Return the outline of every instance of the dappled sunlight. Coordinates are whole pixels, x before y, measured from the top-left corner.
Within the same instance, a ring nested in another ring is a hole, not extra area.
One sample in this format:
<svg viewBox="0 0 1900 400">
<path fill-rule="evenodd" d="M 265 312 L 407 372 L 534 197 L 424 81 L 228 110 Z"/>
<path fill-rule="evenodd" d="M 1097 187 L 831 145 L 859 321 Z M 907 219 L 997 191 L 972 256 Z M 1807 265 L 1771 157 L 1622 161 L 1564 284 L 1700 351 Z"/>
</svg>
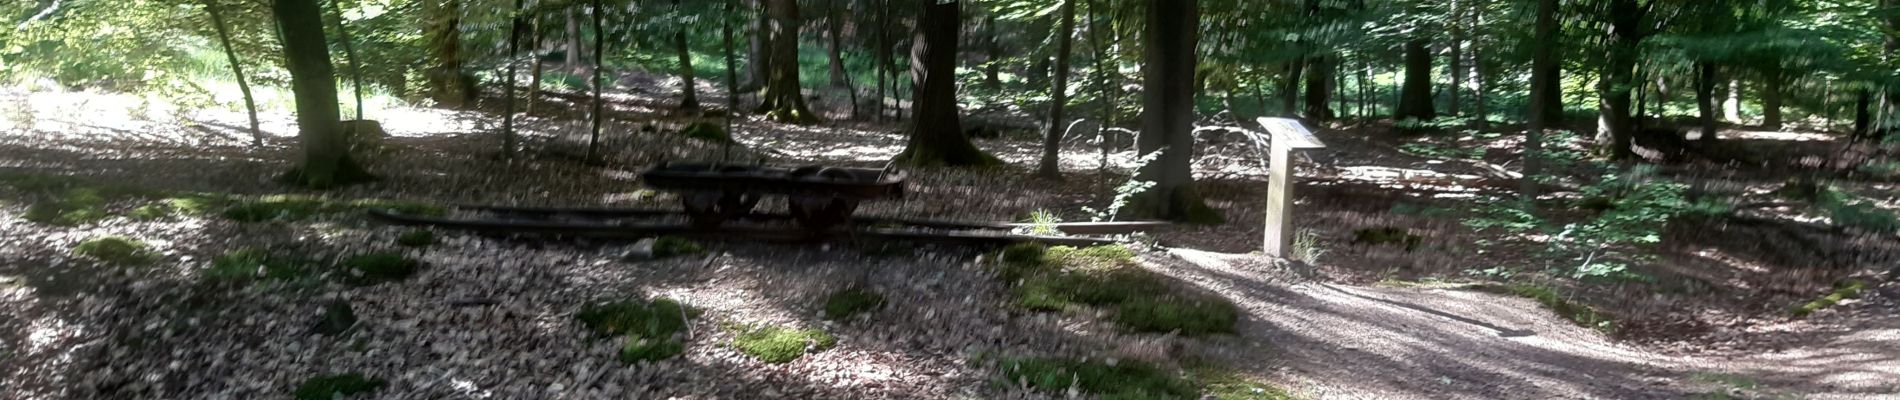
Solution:
<svg viewBox="0 0 1900 400">
<path fill-rule="evenodd" d="M 1830 142 L 1835 140 L 1835 136 L 1823 133 L 1813 132 L 1767 131 L 1738 129 L 1721 132 L 1721 139 L 1757 140 L 1778 141 L 1809 142 Z"/>
</svg>

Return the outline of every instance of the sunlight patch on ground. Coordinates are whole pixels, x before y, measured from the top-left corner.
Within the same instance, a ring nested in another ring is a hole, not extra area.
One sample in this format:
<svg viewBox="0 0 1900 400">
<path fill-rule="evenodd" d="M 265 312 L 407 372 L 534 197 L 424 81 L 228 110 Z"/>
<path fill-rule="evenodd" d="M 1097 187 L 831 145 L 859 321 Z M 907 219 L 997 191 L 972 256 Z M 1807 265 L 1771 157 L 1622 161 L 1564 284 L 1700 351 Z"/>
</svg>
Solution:
<svg viewBox="0 0 1900 400">
<path fill-rule="evenodd" d="M 1835 139 L 1827 134 L 1808 132 L 1788 132 L 1766 131 L 1735 130 L 1727 132 L 1726 138 L 1731 139 L 1760 140 L 1787 141 L 1832 141 Z"/>
</svg>

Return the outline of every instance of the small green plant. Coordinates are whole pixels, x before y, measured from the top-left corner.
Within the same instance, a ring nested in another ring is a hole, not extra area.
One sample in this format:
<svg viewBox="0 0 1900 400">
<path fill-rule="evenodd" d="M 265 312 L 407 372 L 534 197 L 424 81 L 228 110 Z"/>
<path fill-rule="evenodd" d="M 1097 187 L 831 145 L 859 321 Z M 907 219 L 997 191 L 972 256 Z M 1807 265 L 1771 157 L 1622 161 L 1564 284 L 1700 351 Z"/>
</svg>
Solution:
<svg viewBox="0 0 1900 400">
<path fill-rule="evenodd" d="M 679 334 L 688 330 L 688 319 L 698 315 L 696 311 L 689 309 L 670 299 L 656 299 L 650 302 L 634 300 L 587 304 L 574 317 L 586 328 L 601 336 L 624 336 L 624 344 L 618 356 L 623 362 L 654 361 L 670 358 L 683 352 L 685 345 Z"/>
<path fill-rule="evenodd" d="M 293 398 L 297 400 L 330 400 L 374 392 L 387 384 L 384 380 L 369 378 L 359 373 L 342 374 L 322 376 L 308 379 L 293 390 Z"/>
<path fill-rule="evenodd" d="M 427 247 L 436 243 L 436 239 L 435 235 L 432 231 L 425 229 L 416 229 L 404 233 L 396 239 L 397 244 L 406 247 Z"/>
<path fill-rule="evenodd" d="M 1269 383 L 1259 382 L 1225 369 L 1211 368 L 1204 368 L 1189 370 L 1192 380 L 1201 384 L 1204 392 L 1203 399 L 1226 400 L 1296 400 L 1294 396 L 1284 389 Z"/>
<path fill-rule="evenodd" d="M 1112 365 L 1102 362 L 1055 358 L 1016 358 L 1002 361 L 1001 370 L 1009 383 L 1025 383 L 1030 388 L 1053 394 L 1060 394 L 1072 387 L 1079 388 L 1087 393 L 1103 399 L 1196 399 L 1200 393 L 1193 383 L 1157 367 L 1136 361 L 1123 360 Z"/>
<path fill-rule="evenodd" d="M 1611 315 L 1600 311 L 1592 307 L 1569 300 L 1552 288 L 1522 284 L 1508 284 L 1506 285 L 1481 285 L 1472 287 L 1482 291 L 1519 296 L 1537 301 L 1561 316 L 1580 326 L 1596 330 L 1605 334 L 1613 335 L 1618 332 L 1618 328 Z"/>
<path fill-rule="evenodd" d="M 1137 196 L 1155 186 L 1156 182 L 1139 180 L 1131 177 L 1128 181 L 1117 187 L 1106 209 L 1099 210 L 1089 207 L 1082 207 L 1083 211 L 1092 216 L 1092 221 L 1098 222 L 1105 221 L 1113 221 L 1119 214 L 1121 209 L 1126 206 Z M 1146 165 L 1158 159 L 1168 149 L 1162 148 L 1142 156 L 1135 161 L 1133 166 L 1127 172 L 1132 173 L 1139 170 Z"/>
<path fill-rule="evenodd" d="M 1018 232 L 1034 235 L 1048 236 L 1059 235 L 1063 233 L 1055 227 L 1062 222 L 1061 218 L 1049 211 L 1039 209 L 1030 214 L 1027 226 L 1017 228 Z"/>
<path fill-rule="evenodd" d="M 705 253 L 704 247 L 695 241 L 675 236 L 662 236 L 655 239 L 653 244 L 652 251 L 655 258 L 668 258 L 678 256 Z"/>
<path fill-rule="evenodd" d="M 1900 231 L 1900 218 L 1893 213 L 1875 206 L 1873 201 L 1830 187 L 1822 187 L 1819 191 L 1815 204 L 1836 225 L 1856 228 L 1872 232 L 1889 232 Z"/>
<path fill-rule="evenodd" d="M 818 329 L 799 329 L 774 326 L 763 327 L 742 327 L 739 334 L 732 340 L 734 348 L 763 362 L 776 364 L 790 362 L 808 353 L 826 350 L 836 345 L 836 338 L 828 333 Z"/>
<path fill-rule="evenodd" d="M 1804 317 L 1810 314 L 1833 306 L 1844 300 L 1859 298 L 1865 288 L 1864 282 L 1857 280 L 1848 280 L 1836 284 L 1834 290 L 1825 296 L 1793 307 L 1790 312 L 1796 318 Z"/>
<path fill-rule="evenodd" d="M 122 265 L 140 265 L 158 261 L 163 256 L 150 250 L 149 246 L 137 240 L 120 236 L 102 236 L 86 240 L 77 245 L 73 251 L 77 255 L 91 258 L 111 264 Z"/>
<path fill-rule="evenodd" d="M 1321 237 L 1318 232 L 1311 230 L 1302 230 L 1294 237 L 1293 244 L 1293 258 L 1309 264 L 1318 264 L 1320 261 L 1329 251 L 1321 241 Z"/>
<path fill-rule="evenodd" d="M 1597 212 L 1594 216 L 1580 221 L 1559 225 L 1514 205 L 1495 203 L 1478 206 L 1465 222 L 1468 227 L 1481 230 L 1496 229 L 1515 235 L 1538 235 L 1549 237 L 1544 242 L 1545 259 L 1570 260 L 1554 265 L 1566 274 L 1578 279 L 1621 281 L 1650 281 L 1654 279 L 1631 270 L 1630 265 L 1651 261 L 1654 257 L 1644 250 L 1661 242 L 1662 233 L 1670 223 L 1682 218 L 1718 215 L 1728 212 L 1728 205 L 1707 199 L 1691 199 L 1687 194 L 1688 186 L 1658 176 L 1653 166 L 1640 166 L 1621 172 L 1604 175 L 1599 182 L 1584 187 L 1576 207 Z"/>
<path fill-rule="evenodd" d="M 353 256 L 344 260 L 342 265 L 349 274 L 347 279 L 350 283 L 361 286 L 366 286 L 405 279 L 412 275 L 420 269 L 420 263 L 408 258 L 400 253 L 383 251 L 367 253 Z"/>
<path fill-rule="evenodd" d="M 824 303 L 824 318 L 831 320 L 846 320 L 856 315 L 877 310 L 885 305 L 885 300 L 882 295 L 865 288 L 853 287 L 834 292 L 826 297 Z"/>
<path fill-rule="evenodd" d="M 212 282 L 223 283 L 241 283 L 259 280 L 297 280 L 310 277 L 312 271 L 307 262 L 289 257 L 274 256 L 261 249 L 253 248 L 242 248 L 225 253 L 213 258 L 212 266 L 202 272 L 202 277 Z"/>
</svg>

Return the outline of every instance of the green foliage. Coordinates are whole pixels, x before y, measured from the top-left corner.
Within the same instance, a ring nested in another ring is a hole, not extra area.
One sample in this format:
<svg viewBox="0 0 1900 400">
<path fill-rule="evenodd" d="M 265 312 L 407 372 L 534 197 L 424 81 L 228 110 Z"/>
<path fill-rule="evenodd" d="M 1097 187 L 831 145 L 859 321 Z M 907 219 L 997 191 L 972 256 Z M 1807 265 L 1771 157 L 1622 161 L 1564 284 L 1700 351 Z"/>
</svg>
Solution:
<svg viewBox="0 0 1900 400">
<path fill-rule="evenodd" d="M 299 221 L 327 215 L 361 212 L 370 209 L 383 209 L 410 215 L 425 216 L 440 216 L 446 214 L 446 209 L 436 205 L 419 203 L 369 199 L 348 201 L 302 196 L 279 195 L 239 202 L 223 211 L 222 216 L 238 222 Z"/>
<path fill-rule="evenodd" d="M 1053 394 L 1060 394 L 1072 387 L 1077 387 L 1087 393 L 1103 399 L 1196 399 L 1200 392 L 1192 382 L 1154 366 L 1130 360 L 1122 360 L 1112 365 L 1100 362 L 1057 358 L 1017 358 L 1003 361 L 1001 368 L 1009 382 L 1024 382 L 1031 388 Z"/>
<path fill-rule="evenodd" d="M 1859 280 L 1848 280 L 1836 284 L 1834 290 L 1827 295 L 1809 302 L 1804 303 L 1792 308 L 1790 312 L 1795 318 L 1804 317 L 1814 312 L 1833 306 L 1844 300 L 1849 299 L 1859 298 L 1865 289 L 1865 283 Z"/>
<path fill-rule="evenodd" d="M 1618 332 L 1618 328 L 1612 316 L 1593 307 L 1572 301 L 1559 294 L 1556 290 L 1548 287 L 1520 284 L 1509 284 L 1507 285 L 1483 285 L 1472 287 L 1475 289 L 1495 293 L 1513 295 L 1536 300 L 1559 315 L 1583 327 L 1593 329 L 1612 336 Z"/>
<path fill-rule="evenodd" d="M 1555 258 L 1572 260 L 1579 263 L 1562 265 L 1573 278 L 1646 281 L 1652 279 L 1629 270 L 1630 263 L 1650 261 L 1651 257 L 1641 250 L 1660 243 L 1662 233 L 1670 223 L 1681 218 L 1719 215 L 1730 211 L 1727 204 L 1709 200 L 1692 200 L 1687 197 L 1687 185 L 1656 176 L 1654 167 L 1639 166 L 1624 172 L 1605 175 L 1600 181 L 1582 188 L 1577 208 L 1597 211 L 1593 217 L 1559 226 L 1517 206 L 1495 203 L 1478 207 L 1465 222 L 1467 226 L 1478 230 L 1499 229 L 1512 234 L 1541 234 L 1549 237 L 1544 251 Z"/>
<path fill-rule="evenodd" d="M 885 305 L 885 300 L 882 295 L 868 289 L 854 287 L 836 291 L 827 296 L 824 301 L 824 318 L 831 320 L 846 320 L 858 314 L 874 311 L 881 308 Z"/>
<path fill-rule="evenodd" d="M 1211 398 L 1215 400 L 1295 400 L 1296 398 L 1284 389 L 1268 383 L 1254 381 L 1230 371 L 1210 368 L 1204 368 L 1191 371 L 1192 378 L 1203 385 L 1204 393 L 1203 399 Z"/>
<path fill-rule="evenodd" d="M 1879 208 L 1873 201 L 1829 187 L 1820 188 L 1819 196 L 1814 205 L 1827 215 L 1836 226 L 1852 227 L 1873 232 L 1889 232 L 1900 231 L 1900 218 L 1892 212 Z"/>
<path fill-rule="evenodd" d="M 790 362 L 808 353 L 822 351 L 835 346 L 837 338 L 819 329 L 799 329 L 774 326 L 740 328 L 740 332 L 733 340 L 732 345 L 741 352 L 767 363 L 777 364 Z"/>
<path fill-rule="evenodd" d="M 1293 258 L 1309 264 L 1317 264 L 1329 251 L 1322 242 L 1320 234 L 1312 230 L 1301 230 L 1295 237 L 1292 243 L 1293 249 Z"/>
<path fill-rule="evenodd" d="M 1139 195 L 1143 194 L 1156 185 L 1154 181 L 1145 181 L 1133 177 L 1116 188 L 1108 206 L 1104 209 L 1099 210 L 1089 207 L 1081 207 L 1084 212 L 1091 215 L 1094 222 L 1113 221 L 1120 213 L 1122 208 L 1126 207 Z M 1126 173 L 1132 174 L 1160 157 L 1167 149 L 1163 149 L 1151 152 L 1138 158 Z"/>
<path fill-rule="evenodd" d="M 1024 234 L 1048 236 L 1060 235 L 1062 233 L 1055 225 L 1062 222 L 1061 218 L 1048 210 L 1039 209 L 1031 213 L 1028 219 L 1029 226 L 1017 229 Z"/>
<path fill-rule="evenodd" d="M 162 255 L 152 251 L 149 246 L 138 240 L 120 236 L 101 236 L 89 239 L 78 244 L 73 250 L 74 254 L 95 259 L 109 264 L 120 265 L 139 265 L 151 263 L 160 259 Z"/>
<path fill-rule="evenodd" d="M 344 260 L 342 266 L 347 273 L 346 280 L 352 284 L 360 286 L 366 286 L 405 279 L 417 272 L 421 266 L 419 262 L 409 259 L 401 253 L 382 251 L 355 255 Z"/>
<path fill-rule="evenodd" d="M 384 380 L 369 378 L 359 373 L 328 375 L 308 379 L 295 388 L 292 394 L 295 400 L 329 400 L 371 393 L 387 385 Z"/>
<path fill-rule="evenodd" d="M 619 355 L 622 362 L 659 361 L 683 353 L 685 346 L 679 335 L 688 328 L 688 319 L 698 314 L 669 299 L 656 299 L 651 302 L 632 300 L 587 304 L 574 317 L 589 330 L 603 336 L 624 336 L 625 343 Z"/>
<path fill-rule="evenodd" d="M 397 244 L 407 247 L 427 247 L 436 243 L 436 237 L 432 230 L 424 229 L 416 229 L 404 233 L 396 239 Z"/>
<path fill-rule="evenodd" d="M 1218 297 L 1180 293 L 1165 283 L 1160 276 L 1148 271 L 1135 262 L 1133 252 L 1122 246 L 1114 245 L 1083 248 L 1063 247 L 1046 248 L 1039 245 L 1016 245 L 1005 249 L 999 256 L 998 277 L 1017 284 L 1012 288 L 1012 304 L 1018 308 L 1037 311 L 1061 311 L 1084 305 L 1116 309 L 1114 321 L 1123 327 L 1136 332 L 1166 332 L 1178 330 L 1185 335 L 1231 332 L 1239 311 L 1230 302 Z"/>
<path fill-rule="evenodd" d="M 1412 251 L 1422 241 L 1423 237 L 1410 233 L 1409 229 L 1393 227 L 1382 227 L 1380 228 L 1361 228 L 1353 231 L 1354 243 L 1370 245 L 1384 245 L 1393 244 L 1400 245 L 1408 252 Z"/>
<path fill-rule="evenodd" d="M 655 258 L 667 258 L 685 255 L 700 254 L 705 252 L 703 246 L 694 241 L 680 237 L 674 236 L 662 236 L 655 239 L 652 250 Z"/>
<path fill-rule="evenodd" d="M 1231 333 L 1238 318 L 1238 310 L 1233 304 L 1222 299 L 1203 299 L 1193 300 L 1169 296 L 1142 296 L 1123 301 L 1115 318 L 1116 323 L 1137 332 L 1155 332 L 1160 333 L 1178 331 L 1182 334 L 1191 336 L 1215 333 Z"/>
<path fill-rule="evenodd" d="M 293 281 L 309 279 L 314 271 L 307 261 L 291 257 L 273 255 L 261 249 L 253 248 L 244 248 L 231 251 L 215 257 L 210 268 L 202 272 L 202 277 L 208 281 L 220 283 L 246 283 L 259 280 L 280 281 Z"/>
</svg>

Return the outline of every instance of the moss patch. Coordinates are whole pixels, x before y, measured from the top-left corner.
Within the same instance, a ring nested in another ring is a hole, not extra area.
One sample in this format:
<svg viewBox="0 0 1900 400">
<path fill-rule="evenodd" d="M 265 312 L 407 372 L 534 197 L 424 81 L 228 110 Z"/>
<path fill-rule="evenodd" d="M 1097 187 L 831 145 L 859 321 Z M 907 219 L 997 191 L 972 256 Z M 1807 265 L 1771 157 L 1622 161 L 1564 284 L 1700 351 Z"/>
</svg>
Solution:
<svg viewBox="0 0 1900 400">
<path fill-rule="evenodd" d="M 1505 285 L 1479 285 L 1471 288 L 1482 291 L 1518 296 L 1536 300 L 1554 312 L 1580 326 L 1593 329 L 1612 336 L 1618 332 L 1618 328 L 1612 316 L 1593 307 L 1568 300 L 1551 288 L 1521 284 L 1507 284 Z"/>
<path fill-rule="evenodd" d="M 1865 288 L 1864 282 L 1857 280 L 1848 280 L 1836 284 L 1834 290 L 1825 296 L 1793 307 L 1790 312 L 1796 318 L 1804 317 L 1814 312 L 1831 307 L 1846 299 L 1859 298 Z"/>
<path fill-rule="evenodd" d="M 885 300 L 882 295 L 870 290 L 862 288 L 848 288 L 831 293 L 824 299 L 824 318 L 831 320 L 845 320 L 859 314 L 877 310 L 885 305 Z"/>
<path fill-rule="evenodd" d="M 1198 397 L 1199 391 L 1194 384 L 1180 376 L 1147 364 L 1125 360 L 1111 366 L 1100 362 L 1055 358 L 1019 358 L 1004 361 L 1001 366 L 1005 377 L 1010 382 L 1024 382 L 1031 388 L 1048 393 L 1062 393 L 1072 386 L 1103 399 L 1193 399 Z"/>
<path fill-rule="evenodd" d="M 603 336 L 624 336 L 625 342 L 618 357 L 624 362 L 655 361 L 670 358 L 683 352 L 686 346 L 678 335 L 686 330 L 689 319 L 698 313 L 668 299 L 657 299 L 650 302 L 633 300 L 588 304 L 575 314 L 575 318 L 587 329 Z"/>
<path fill-rule="evenodd" d="M 405 279 L 411 276 L 421 268 L 420 263 L 395 252 L 371 252 L 350 257 L 344 260 L 341 266 L 349 275 L 346 280 L 352 284 L 362 286 L 372 285 Z"/>
<path fill-rule="evenodd" d="M 120 236 L 102 236 L 86 240 L 77 245 L 73 250 L 74 254 L 117 265 L 138 265 L 147 264 L 158 260 L 163 256 L 150 250 L 148 245 L 137 240 Z"/>
<path fill-rule="evenodd" d="M 293 398 L 297 400 L 329 400 L 340 397 L 345 398 L 356 395 L 370 393 L 386 386 L 386 382 L 380 379 L 372 379 L 358 373 L 350 373 L 317 377 L 306 380 L 293 390 Z"/>
<path fill-rule="evenodd" d="M 1230 371 L 1209 368 L 1192 371 L 1190 374 L 1195 382 L 1199 382 L 1203 387 L 1204 394 L 1203 399 L 1209 398 L 1219 400 L 1293 400 L 1297 398 L 1284 389 L 1272 384 L 1255 381 Z"/>
<path fill-rule="evenodd" d="M 790 362 L 808 353 L 826 350 L 836 344 L 836 337 L 818 329 L 801 329 L 773 326 L 739 328 L 739 334 L 733 339 L 732 344 L 739 351 L 767 363 L 776 364 Z"/>
<path fill-rule="evenodd" d="M 1125 328 L 1138 332 L 1168 332 L 1178 330 L 1187 336 L 1231 331 L 1238 318 L 1238 309 L 1224 298 L 1182 292 L 1166 284 L 1162 277 L 1144 269 L 1134 261 L 1134 254 L 1123 246 L 1100 246 L 1085 248 L 1019 245 L 1006 248 L 997 256 L 1001 262 L 997 272 L 1000 278 L 1014 282 L 1012 304 L 1019 308 L 1037 311 L 1062 311 L 1086 305 L 1116 310 L 1114 321 Z"/>
<path fill-rule="evenodd" d="M 674 236 L 662 236 L 655 239 L 652 250 L 655 258 L 667 258 L 684 255 L 700 254 L 705 252 L 704 247 L 698 243 L 688 239 Z"/>
<path fill-rule="evenodd" d="M 211 282 L 228 284 L 245 283 L 261 280 L 282 281 L 307 280 L 313 279 L 314 271 L 309 262 L 298 258 L 275 255 L 263 250 L 254 248 L 245 248 L 227 252 L 214 258 L 210 268 L 201 273 L 201 277 Z"/>
<path fill-rule="evenodd" d="M 404 233 L 396 239 L 396 244 L 407 247 L 427 247 L 436 243 L 436 239 L 435 235 L 432 231 L 425 229 L 417 229 Z"/>
</svg>

